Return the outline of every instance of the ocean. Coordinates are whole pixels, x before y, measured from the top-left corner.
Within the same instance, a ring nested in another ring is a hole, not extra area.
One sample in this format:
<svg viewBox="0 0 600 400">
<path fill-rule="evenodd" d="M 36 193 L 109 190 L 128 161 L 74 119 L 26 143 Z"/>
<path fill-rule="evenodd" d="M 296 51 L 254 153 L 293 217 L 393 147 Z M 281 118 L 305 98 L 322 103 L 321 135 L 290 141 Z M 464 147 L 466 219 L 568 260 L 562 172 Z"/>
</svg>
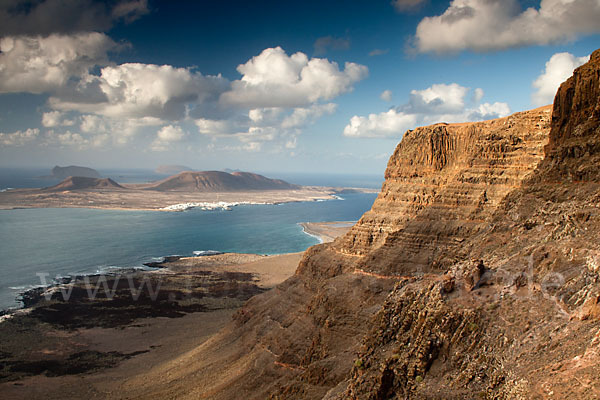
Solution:
<svg viewBox="0 0 600 400">
<path fill-rule="evenodd" d="M 16 300 L 20 291 L 42 284 L 42 277 L 50 284 L 54 278 L 71 275 L 95 273 L 117 268 L 140 267 L 145 263 L 167 255 L 192 256 L 194 251 L 213 250 L 224 252 L 275 254 L 302 251 L 319 242 L 315 238 L 304 233 L 299 223 L 344 220 L 356 220 L 371 207 L 377 194 L 354 193 L 342 195 L 343 200 L 287 203 L 276 205 L 240 205 L 229 211 L 204 211 L 195 209 L 184 212 L 166 212 L 77 209 L 34 209 L 0 210 L 0 309 L 15 308 L 21 304 Z"/>
</svg>

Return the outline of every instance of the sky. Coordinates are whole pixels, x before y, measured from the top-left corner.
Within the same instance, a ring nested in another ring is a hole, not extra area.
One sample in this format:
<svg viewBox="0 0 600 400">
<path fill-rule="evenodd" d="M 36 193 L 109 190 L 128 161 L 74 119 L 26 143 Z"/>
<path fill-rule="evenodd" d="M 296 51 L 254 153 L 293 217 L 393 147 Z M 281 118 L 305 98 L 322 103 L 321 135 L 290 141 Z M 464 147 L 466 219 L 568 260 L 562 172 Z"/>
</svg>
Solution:
<svg viewBox="0 0 600 400">
<path fill-rule="evenodd" d="M 0 167 L 39 167 L 76 164 L 99 168 L 151 168 L 167 164 L 184 165 L 197 170 L 238 169 L 252 171 L 369 174 L 382 174 L 392 152 L 407 130 L 438 122 L 460 122 L 490 119 L 552 103 L 557 87 L 600 46 L 600 0 L 438 0 L 237 1 L 215 0 L 184 1 L 136 0 L 0 0 Z"/>
</svg>

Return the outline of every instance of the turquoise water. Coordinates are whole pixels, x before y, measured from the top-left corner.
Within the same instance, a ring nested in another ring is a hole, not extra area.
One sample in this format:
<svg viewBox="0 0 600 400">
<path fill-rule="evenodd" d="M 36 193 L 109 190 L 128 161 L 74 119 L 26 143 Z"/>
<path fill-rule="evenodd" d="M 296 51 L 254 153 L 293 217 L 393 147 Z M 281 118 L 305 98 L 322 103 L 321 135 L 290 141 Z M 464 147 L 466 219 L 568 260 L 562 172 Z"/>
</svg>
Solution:
<svg viewBox="0 0 600 400">
<path fill-rule="evenodd" d="M 371 207 L 376 194 L 345 194 L 341 200 L 289 203 L 277 205 L 244 205 L 235 207 L 230 211 L 212 211 L 192 210 L 179 213 L 165 212 L 69 209 L 0 210 L 0 309 L 19 306 L 16 300 L 19 290 L 42 282 L 37 274 L 48 274 L 49 279 L 65 275 L 92 273 L 112 267 L 136 267 L 157 257 L 168 255 L 192 255 L 193 251 L 207 250 L 267 254 L 276 254 L 301 251 L 317 243 L 317 239 L 303 233 L 298 223 L 343 220 L 356 220 Z"/>
</svg>

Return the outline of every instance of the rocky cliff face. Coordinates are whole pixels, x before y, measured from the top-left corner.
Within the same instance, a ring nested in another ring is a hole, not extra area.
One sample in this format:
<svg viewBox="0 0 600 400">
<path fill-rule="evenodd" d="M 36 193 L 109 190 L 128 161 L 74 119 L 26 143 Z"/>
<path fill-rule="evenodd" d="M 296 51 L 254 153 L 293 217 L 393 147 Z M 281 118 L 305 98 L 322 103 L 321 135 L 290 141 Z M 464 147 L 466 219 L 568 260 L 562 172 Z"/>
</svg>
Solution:
<svg viewBox="0 0 600 400">
<path fill-rule="evenodd" d="M 469 124 L 439 124 L 408 131 L 389 161 L 382 190 L 373 206 L 346 236 L 335 244 L 336 251 L 352 255 L 367 256 L 362 264 L 367 271 L 389 274 L 399 274 L 429 268 L 443 269 L 456 260 L 445 259 L 446 247 L 460 246 L 465 239 L 488 226 L 487 221 L 507 194 L 519 186 L 543 158 L 543 147 L 547 144 L 551 109 L 545 107 L 534 110 L 518 113 L 502 119 Z"/>
<path fill-rule="evenodd" d="M 307 251 L 294 277 L 278 287 L 249 301 L 226 330 L 190 355 L 148 377 L 148 393 L 159 394 L 162 386 L 176 387 L 179 397 L 220 399 L 247 398 L 302 399 L 435 399 L 596 398 L 600 387 L 600 199 L 597 151 L 600 146 L 599 115 L 600 55 L 598 51 L 560 89 L 551 115 L 547 107 L 496 120 L 470 124 L 438 124 L 408 132 L 389 161 L 383 189 L 373 207 L 347 235 L 328 245 L 315 246 Z"/>
<path fill-rule="evenodd" d="M 573 76 L 560 87 L 554 104 L 549 142 L 545 149 L 545 157 L 522 183 L 503 197 L 491 216 L 487 217 L 488 228 L 466 238 L 459 252 L 446 248 L 455 258 L 455 262 L 441 274 L 432 273 L 399 282 L 389 296 L 365 338 L 349 383 L 339 398 L 597 398 L 600 385 L 600 256 L 599 166 L 598 150 L 600 143 L 600 50 L 592 54 L 590 62 L 576 70 Z"/>
</svg>

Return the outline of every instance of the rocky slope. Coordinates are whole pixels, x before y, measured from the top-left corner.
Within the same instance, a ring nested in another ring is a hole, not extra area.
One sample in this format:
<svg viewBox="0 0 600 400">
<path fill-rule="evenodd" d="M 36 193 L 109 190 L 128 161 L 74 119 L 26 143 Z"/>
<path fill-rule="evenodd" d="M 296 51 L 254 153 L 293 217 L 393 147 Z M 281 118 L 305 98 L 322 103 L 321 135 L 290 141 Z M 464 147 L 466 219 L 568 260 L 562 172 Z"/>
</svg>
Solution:
<svg viewBox="0 0 600 400">
<path fill-rule="evenodd" d="M 225 330 L 201 347 L 176 361 L 156 368 L 122 389 L 140 398 L 151 394 L 181 398 L 248 399 L 429 399 L 600 398 L 600 185 L 599 162 L 600 136 L 600 50 L 591 59 L 560 87 L 553 109 L 545 108 L 515 114 L 504 119 L 468 124 L 438 124 L 408 132 L 389 161 L 381 194 L 370 210 L 348 234 L 332 243 L 308 249 L 294 277 L 272 290 L 251 299 Z"/>
</svg>

